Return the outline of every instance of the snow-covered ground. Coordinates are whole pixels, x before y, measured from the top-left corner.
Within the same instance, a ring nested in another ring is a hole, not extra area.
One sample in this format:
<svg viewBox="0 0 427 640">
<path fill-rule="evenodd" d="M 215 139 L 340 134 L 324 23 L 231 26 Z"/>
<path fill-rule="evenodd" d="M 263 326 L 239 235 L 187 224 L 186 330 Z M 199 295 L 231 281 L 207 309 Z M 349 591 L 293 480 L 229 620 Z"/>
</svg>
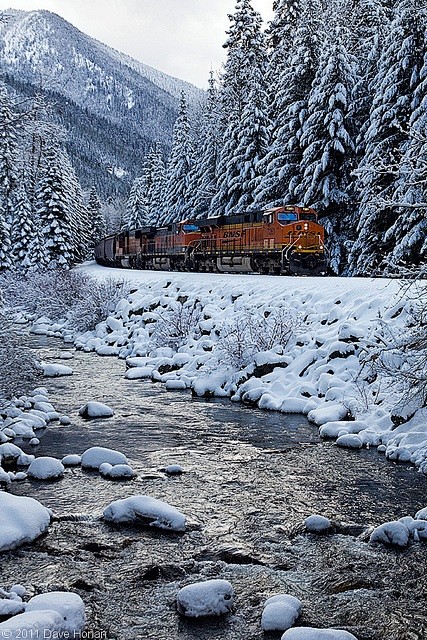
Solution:
<svg viewBox="0 0 427 640">
<path fill-rule="evenodd" d="M 190 389 L 198 396 L 226 396 L 264 409 L 292 413 L 303 413 L 318 426 L 322 437 L 336 439 L 338 446 L 356 448 L 375 446 L 393 460 L 412 462 L 423 471 L 427 471 L 427 410 L 419 409 L 414 415 L 414 406 L 402 400 L 402 389 L 395 384 L 396 380 L 373 369 L 369 357 L 392 332 L 397 336 L 405 331 L 413 303 L 401 281 L 384 279 L 308 277 L 303 278 L 232 274 L 171 273 L 109 269 L 90 262 L 78 267 L 93 277 L 124 279 L 132 283 L 132 294 L 117 304 L 115 312 L 94 330 L 76 338 L 77 348 L 126 358 L 128 379 L 151 378 L 165 383 L 168 389 Z M 405 423 L 397 427 L 395 416 Z"/>
</svg>

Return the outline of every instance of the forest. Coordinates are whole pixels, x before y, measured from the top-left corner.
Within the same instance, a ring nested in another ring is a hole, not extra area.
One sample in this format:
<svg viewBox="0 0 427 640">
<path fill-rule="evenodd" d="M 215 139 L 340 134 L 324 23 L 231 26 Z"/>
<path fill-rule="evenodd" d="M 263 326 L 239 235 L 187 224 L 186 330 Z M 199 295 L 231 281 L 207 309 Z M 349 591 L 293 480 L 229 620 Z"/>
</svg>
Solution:
<svg viewBox="0 0 427 640">
<path fill-rule="evenodd" d="M 179 114 L 174 125 L 169 155 L 161 141 L 142 151 L 126 203 L 105 221 L 107 204 L 92 185 L 100 181 L 73 168 L 65 149 L 67 132 L 49 113 L 49 107 L 24 98 L 20 103 L 4 84 L 0 92 L 0 267 L 41 268 L 52 264 L 67 267 L 89 255 L 92 246 L 104 232 L 150 225 L 159 226 L 185 219 L 229 215 L 286 203 L 315 207 L 327 232 L 327 255 L 331 272 L 342 275 L 402 277 L 423 274 L 427 255 L 426 225 L 427 65 L 427 9 L 417 0 L 336 0 L 327 3 L 310 0 L 274 0 L 274 18 L 265 26 L 249 0 L 238 0 L 225 39 L 226 60 L 218 75 L 211 71 L 205 99 L 197 111 L 188 107 L 187 95 L 182 91 Z"/>
</svg>

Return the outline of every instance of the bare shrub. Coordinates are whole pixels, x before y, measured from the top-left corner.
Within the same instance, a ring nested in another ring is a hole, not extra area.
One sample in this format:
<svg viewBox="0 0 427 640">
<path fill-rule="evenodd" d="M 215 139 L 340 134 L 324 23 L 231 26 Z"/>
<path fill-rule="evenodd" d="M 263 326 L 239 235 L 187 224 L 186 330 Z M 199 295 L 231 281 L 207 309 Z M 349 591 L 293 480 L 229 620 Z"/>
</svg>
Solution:
<svg viewBox="0 0 427 640">
<path fill-rule="evenodd" d="M 175 350 L 179 349 L 189 339 L 198 339 L 201 334 L 199 326 L 199 322 L 202 317 L 202 310 L 199 304 L 175 302 L 177 303 L 170 303 L 168 308 L 157 310 L 158 317 L 153 329 L 151 337 L 155 345 L 159 347 L 163 346 L 167 346 Z"/>
<path fill-rule="evenodd" d="M 379 345 L 368 349 L 364 367 L 371 371 L 371 376 L 381 376 L 387 378 L 389 384 L 394 387 L 399 400 L 394 408 L 394 413 L 404 419 L 413 414 L 417 408 L 427 406 L 427 283 L 419 282 L 405 289 L 405 297 L 410 301 L 405 305 L 409 314 L 404 329 L 398 329 L 389 323 L 380 323 L 380 330 L 378 334 Z"/>
<path fill-rule="evenodd" d="M 110 278 L 104 281 L 100 281 L 81 272 L 62 270 L 50 270 L 46 271 L 24 274 L 17 272 L 9 272 L 2 275 L 0 281 L 6 306 L 17 309 L 37 317 L 46 316 L 54 321 L 67 320 L 69 326 L 79 331 L 93 329 L 97 323 L 105 319 L 114 309 L 118 301 L 129 293 L 129 284 L 124 281 L 120 281 Z"/>
<path fill-rule="evenodd" d="M 217 351 L 221 360 L 228 362 L 237 369 L 243 368 L 252 362 L 257 353 L 270 350 L 276 347 L 285 349 L 292 337 L 297 333 L 302 321 L 301 317 L 292 310 L 282 307 L 266 309 L 263 311 L 257 308 L 246 308 L 236 314 L 229 320 L 225 321 L 221 329 L 218 341 Z"/>
</svg>

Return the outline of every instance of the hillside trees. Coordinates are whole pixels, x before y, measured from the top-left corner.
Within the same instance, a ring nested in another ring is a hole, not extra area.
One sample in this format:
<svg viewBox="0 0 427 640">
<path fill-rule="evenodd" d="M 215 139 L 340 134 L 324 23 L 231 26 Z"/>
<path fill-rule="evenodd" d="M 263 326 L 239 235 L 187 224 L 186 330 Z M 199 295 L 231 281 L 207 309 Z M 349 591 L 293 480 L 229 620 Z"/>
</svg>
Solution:
<svg viewBox="0 0 427 640">
<path fill-rule="evenodd" d="M 0 268 L 16 267 L 25 270 L 53 267 L 69 268 L 74 262 L 85 258 L 89 241 L 89 223 L 80 185 L 64 148 L 64 137 L 62 128 L 50 122 L 42 106 L 37 100 L 29 106 L 25 103 L 25 110 L 19 111 L 14 107 L 4 85 L 0 85 Z"/>
</svg>

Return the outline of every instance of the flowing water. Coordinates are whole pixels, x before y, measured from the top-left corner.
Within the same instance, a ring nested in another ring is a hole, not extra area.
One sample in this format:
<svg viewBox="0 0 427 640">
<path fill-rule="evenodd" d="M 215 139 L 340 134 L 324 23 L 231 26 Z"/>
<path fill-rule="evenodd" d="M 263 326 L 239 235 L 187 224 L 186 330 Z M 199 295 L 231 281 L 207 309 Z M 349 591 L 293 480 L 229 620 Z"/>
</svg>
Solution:
<svg viewBox="0 0 427 640">
<path fill-rule="evenodd" d="M 127 455 L 138 477 L 131 481 L 111 481 L 77 468 L 67 470 L 63 479 L 51 482 L 29 480 L 11 485 L 13 493 L 32 496 L 53 510 L 55 519 L 46 535 L 28 547 L 1 555 L 1 585 L 6 588 L 19 581 L 35 593 L 56 589 L 74 590 L 84 598 L 88 619 L 86 637 L 126 640 L 239 640 L 280 639 L 281 633 L 263 634 L 259 624 L 264 600 L 275 593 L 291 593 L 303 601 L 302 625 L 345 628 L 361 640 L 426 640 L 427 632 L 425 568 L 427 560 L 427 545 L 414 544 L 403 552 L 367 544 L 367 528 L 409 514 L 427 505 L 427 479 L 410 466 L 391 464 L 374 450 L 353 451 L 338 449 L 333 443 L 318 440 L 317 429 L 302 416 L 290 416 L 252 409 L 226 401 L 193 399 L 188 392 L 167 392 L 162 384 L 124 379 L 125 362 L 76 351 L 71 361 L 60 361 L 73 367 L 74 376 L 44 380 L 52 403 L 72 420 L 70 427 L 52 423 L 40 439 L 36 454 L 60 457 L 97 445 L 118 449 Z M 169 534 L 149 528 L 107 525 L 101 518 L 103 509 L 114 499 L 143 493 L 167 501 L 186 514 L 189 524 L 185 534 Z M 236 593 L 234 612 L 222 618 L 191 620 L 180 617 L 175 608 L 176 592 L 183 585 L 215 577 L 231 580 Z M 337 523 L 334 535 L 316 536 L 303 533 L 301 523 L 310 514 L 323 513 Z M 78 408 L 90 399 L 104 402 L 116 410 L 113 419 L 86 421 L 78 416 Z M 64 345 L 59 341 L 37 338 L 33 343 L 46 361 L 60 362 L 57 358 Z M 179 476 L 168 476 L 161 470 L 170 463 L 180 464 L 186 472 Z M 28 444 L 16 442 L 29 452 Z"/>
</svg>

